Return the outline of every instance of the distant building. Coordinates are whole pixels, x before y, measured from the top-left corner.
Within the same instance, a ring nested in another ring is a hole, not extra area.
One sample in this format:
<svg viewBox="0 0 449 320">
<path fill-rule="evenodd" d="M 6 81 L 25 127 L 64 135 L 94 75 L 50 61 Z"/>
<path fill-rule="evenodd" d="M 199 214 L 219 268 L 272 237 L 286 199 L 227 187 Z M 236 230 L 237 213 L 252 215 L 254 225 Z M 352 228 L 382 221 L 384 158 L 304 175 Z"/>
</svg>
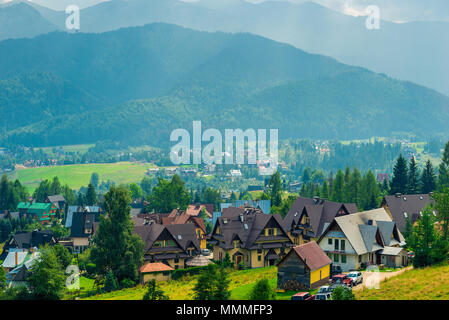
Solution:
<svg viewBox="0 0 449 320">
<path fill-rule="evenodd" d="M 386 180 L 388 184 L 389 180 L 390 182 L 389 175 L 388 173 L 380 173 L 378 174 L 377 175 L 377 182 L 380 183 L 384 183 L 384 180 Z"/>
<path fill-rule="evenodd" d="M 53 203 L 56 207 L 58 209 L 62 212 L 65 212 L 65 208 L 66 202 L 65 198 L 60 194 L 58 195 L 56 195 L 48 196 L 45 201 L 47 203 Z"/>
<path fill-rule="evenodd" d="M 50 224 L 53 220 L 55 216 L 58 209 L 54 203 L 44 203 L 24 202 L 20 202 L 17 207 L 19 211 L 21 216 L 25 217 L 32 216 L 33 220 L 35 220 L 43 224 Z"/>
</svg>

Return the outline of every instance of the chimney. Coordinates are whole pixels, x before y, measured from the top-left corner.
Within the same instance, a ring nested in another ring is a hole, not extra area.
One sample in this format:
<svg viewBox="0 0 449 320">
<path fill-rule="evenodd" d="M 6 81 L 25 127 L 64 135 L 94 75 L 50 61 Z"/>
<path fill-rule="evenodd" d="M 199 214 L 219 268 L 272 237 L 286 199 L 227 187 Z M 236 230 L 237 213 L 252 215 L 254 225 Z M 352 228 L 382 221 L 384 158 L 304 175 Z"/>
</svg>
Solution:
<svg viewBox="0 0 449 320">
<path fill-rule="evenodd" d="M 314 196 L 313 199 L 315 204 L 319 204 L 318 203 L 320 199 L 320 197 L 318 196 Z"/>
<path fill-rule="evenodd" d="M 18 253 L 16 250 L 15 255 L 15 266 L 19 265 L 18 264 Z"/>
</svg>

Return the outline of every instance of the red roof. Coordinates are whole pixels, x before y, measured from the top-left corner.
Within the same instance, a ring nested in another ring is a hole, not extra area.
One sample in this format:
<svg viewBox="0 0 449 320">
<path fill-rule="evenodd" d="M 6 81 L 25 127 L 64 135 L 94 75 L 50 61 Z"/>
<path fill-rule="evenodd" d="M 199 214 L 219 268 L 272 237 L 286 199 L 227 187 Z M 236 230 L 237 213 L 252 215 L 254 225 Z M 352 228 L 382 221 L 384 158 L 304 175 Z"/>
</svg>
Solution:
<svg viewBox="0 0 449 320">
<path fill-rule="evenodd" d="M 315 241 L 312 241 L 307 243 L 297 246 L 293 248 L 294 251 L 309 268 L 312 272 L 313 271 L 327 265 L 331 264 L 332 262 L 328 256 L 324 252 Z"/>
<path fill-rule="evenodd" d="M 171 267 L 166 265 L 166 264 L 160 262 L 157 262 L 153 263 L 148 263 L 144 265 L 140 268 L 140 272 L 143 273 L 148 273 L 166 271 L 168 271 L 175 270 Z"/>
</svg>

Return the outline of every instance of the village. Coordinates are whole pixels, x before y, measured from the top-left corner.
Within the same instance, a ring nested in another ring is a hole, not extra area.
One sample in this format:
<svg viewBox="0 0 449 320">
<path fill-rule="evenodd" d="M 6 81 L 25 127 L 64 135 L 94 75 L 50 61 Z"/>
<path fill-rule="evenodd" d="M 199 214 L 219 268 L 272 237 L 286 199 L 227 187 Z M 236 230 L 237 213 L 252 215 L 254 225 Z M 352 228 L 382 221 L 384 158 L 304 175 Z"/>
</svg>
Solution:
<svg viewBox="0 0 449 320">
<path fill-rule="evenodd" d="M 148 203 L 144 198 L 132 199 L 125 210 L 132 224 L 132 234 L 143 240 L 143 261 L 137 268 L 138 283 L 142 285 L 175 281 L 183 276 L 199 274 L 210 265 L 227 265 L 236 270 L 246 270 L 271 267 L 276 267 L 277 281 L 275 291 L 291 293 L 291 300 L 331 300 L 336 289 L 352 291 L 365 285 L 366 271 L 401 270 L 413 264 L 414 253 L 408 249 L 404 233 L 410 233 L 411 225 L 416 225 L 423 215 L 423 211 L 435 204 L 433 193 L 407 194 L 398 193 L 383 196 L 379 207 L 369 210 L 359 210 L 357 204 L 333 201 L 317 196 L 310 197 L 294 196 L 286 214 L 273 213 L 272 199 L 240 200 L 221 197 L 220 203 L 189 203 L 184 209 L 178 208 L 163 213 L 146 210 Z M 5 210 L 0 216 L 0 221 L 23 219 L 41 227 L 28 231 L 21 231 L 11 235 L 4 244 L 0 259 L 6 274 L 6 288 L 29 287 L 28 278 L 34 262 L 38 261 L 42 251 L 52 246 L 63 246 L 74 260 L 80 261 L 79 257 L 98 244 L 94 240 L 104 216 L 108 217 L 107 204 L 98 202 L 93 205 L 68 205 L 63 195 L 47 195 L 43 202 L 37 202 L 31 196 L 27 201 L 19 202 L 15 210 Z M 55 234 L 53 226 L 58 225 L 67 230 L 67 234 Z M 80 273 L 85 274 L 92 273 L 87 265 Z M 437 216 L 433 208 L 432 215 Z M 178 176 L 173 172 L 173 179 Z"/>
</svg>

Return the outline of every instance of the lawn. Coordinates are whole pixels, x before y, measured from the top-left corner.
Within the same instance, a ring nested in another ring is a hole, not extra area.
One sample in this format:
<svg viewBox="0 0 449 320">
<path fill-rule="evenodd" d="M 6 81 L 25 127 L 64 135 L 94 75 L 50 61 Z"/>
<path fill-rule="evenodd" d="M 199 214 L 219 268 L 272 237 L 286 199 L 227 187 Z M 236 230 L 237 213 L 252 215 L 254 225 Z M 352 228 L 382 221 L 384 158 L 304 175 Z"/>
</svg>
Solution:
<svg viewBox="0 0 449 320">
<path fill-rule="evenodd" d="M 265 267 L 267 268 L 262 268 L 238 271 L 233 271 L 230 275 L 230 281 L 231 299 L 247 299 L 250 291 L 258 279 L 266 278 L 270 279 L 270 283 L 274 286 L 276 285 L 277 273 L 277 267 Z M 160 285 L 161 289 L 169 296 L 171 300 L 193 300 L 193 289 L 196 283 L 197 276 L 190 276 L 177 281 L 161 282 Z M 85 299 L 102 300 L 141 300 L 146 290 L 146 288 L 140 285 L 133 288 L 125 289 L 105 294 L 104 294 L 89 297 Z M 288 292 L 278 294 L 279 299 L 283 299 L 290 298 L 292 294 Z"/>
<path fill-rule="evenodd" d="M 380 283 L 380 289 L 365 289 L 355 292 L 356 300 L 449 300 L 449 265 L 437 266 L 420 269 L 412 269 L 392 278 Z"/>
<path fill-rule="evenodd" d="M 31 168 L 19 170 L 14 172 L 12 178 L 18 178 L 30 191 L 37 187 L 43 179 L 53 179 L 56 175 L 63 184 L 68 184 L 71 188 L 76 189 L 88 185 L 92 173 L 98 172 L 100 180 L 111 180 L 119 184 L 124 183 L 139 182 L 144 177 L 146 170 L 154 165 L 147 163 L 118 162 L 120 163 L 96 164 L 84 164 Z"/>
</svg>

